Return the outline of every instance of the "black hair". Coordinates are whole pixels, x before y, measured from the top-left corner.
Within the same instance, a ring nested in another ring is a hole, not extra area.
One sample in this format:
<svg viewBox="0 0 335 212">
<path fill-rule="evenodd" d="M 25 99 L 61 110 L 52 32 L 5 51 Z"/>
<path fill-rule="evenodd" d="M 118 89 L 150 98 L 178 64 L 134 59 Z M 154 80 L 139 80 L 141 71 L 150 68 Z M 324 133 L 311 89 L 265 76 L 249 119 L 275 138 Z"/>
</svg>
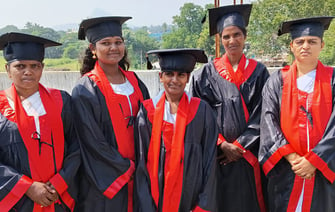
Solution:
<svg viewBox="0 0 335 212">
<path fill-rule="evenodd" d="M 236 26 L 237 27 L 241 30 L 245 38 L 247 36 L 247 32 L 246 28 L 241 28 L 243 27 Z M 220 37 L 222 37 L 222 31 L 220 34 Z M 232 25 L 234 26 L 236 25 Z"/>
</svg>

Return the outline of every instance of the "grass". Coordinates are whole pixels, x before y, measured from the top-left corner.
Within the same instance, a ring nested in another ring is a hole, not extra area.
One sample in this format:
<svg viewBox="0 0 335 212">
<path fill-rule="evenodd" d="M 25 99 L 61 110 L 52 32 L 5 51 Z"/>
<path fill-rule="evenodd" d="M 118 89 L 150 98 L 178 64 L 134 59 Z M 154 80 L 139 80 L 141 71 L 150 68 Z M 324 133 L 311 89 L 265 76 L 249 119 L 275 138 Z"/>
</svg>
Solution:
<svg viewBox="0 0 335 212">
<path fill-rule="evenodd" d="M 55 71 L 78 71 L 80 67 L 80 65 L 78 59 L 61 58 L 53 59 L 46 58 L 44 61 L 45 66 L 44 69 L 46 71 L 50 70 Z M 4 72 L 5 70 L 5 66 L 6 62 L 2 56 L 0 59 L 0 72 Z"/>
</svg>

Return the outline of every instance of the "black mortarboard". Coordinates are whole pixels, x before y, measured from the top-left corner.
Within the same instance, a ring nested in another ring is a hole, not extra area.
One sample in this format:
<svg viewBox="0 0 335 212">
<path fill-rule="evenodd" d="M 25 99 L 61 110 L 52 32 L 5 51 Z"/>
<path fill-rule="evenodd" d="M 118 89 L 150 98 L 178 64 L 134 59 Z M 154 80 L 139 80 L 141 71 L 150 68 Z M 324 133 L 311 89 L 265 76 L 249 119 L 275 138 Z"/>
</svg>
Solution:
<svg viewBox="0 0 335 212">
<path fill-rule="evenodd" d="M 252 4 L 242 4 L 240 5 L 233 5 L 214 8 L 208 10 L 209 12 L 209 28 L 210 36 L 214 35 L 223 31 L 223 29 L 229 26 L 236 26 L 244 29 L 248 26 L 250 14 L 251 12 Z"/>
<path fill-rule="evenodd" d="M 78 35 L 78 39 L 83 40 L 85 40 L 85 35 L 90 43 L 95 43 L 103 38 L 111 36 L 118 36 L 122 37 L 122 24 L 129 19 L 133 18 L 131 17 L 121 17 L 111 16 L 109 17 L 102 17 L 87 19 L 82 21 L 79 27 Z"/>
<path fill-rule="evenodd" d="M 324 17 L 315 17 L 299 19 L 287 21 L 282 23 L 278 31 L 279 36 L 286 33 L 290 33 L 291 35 L 292 40 L 299 37 L 304 36 L 316 36 L 322 38 L 323 36 L 324 30 L 328 30 L 331 20 L 335 17 L 326 16 Z"/>
<path fill-rule="evenodd" d="M 34 60 L 42 62 L 44 58 L 45 47 L 58 46 L 62 44 L 57 42 L 56 42 L 40 37 L 27 34 L 20 33 L 14 32 L 10 32 L 0 36 L 0 50 L 3 50 L 3 55 L 6 61 L 10 63 L 16 60 Z"/>
<path fill-rule="evenodd" d="M 147 54 L 155 54 L 157 55 L 159 59 L 159 64 L 162 72 L 163 71 L 169 71 L 188 72 L 192 72 L 196 63 L 197 62 L 206 63 L 208 60 L 206 55 L 203 50 L 199 49 L 191 48 L 187 48 L 183 49 L 172 49 L 152 50 L 147 52 Z"/>
</svg>

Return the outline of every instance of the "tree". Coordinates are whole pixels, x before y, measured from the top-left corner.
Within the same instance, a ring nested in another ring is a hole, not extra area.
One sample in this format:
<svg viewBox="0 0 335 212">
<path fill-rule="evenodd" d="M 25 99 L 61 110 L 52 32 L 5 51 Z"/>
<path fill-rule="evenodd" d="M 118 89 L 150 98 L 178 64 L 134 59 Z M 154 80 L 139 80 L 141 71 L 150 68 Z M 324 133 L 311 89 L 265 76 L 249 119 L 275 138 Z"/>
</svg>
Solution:
<svg viewBox="0 0 335 212">
<path fill-rule="evenodd" d="M 281 22 L 288 20 L 307 17 L 318 16 L 324 16 L 328 15 L 333 16 L 335 15 L 335 0 L 310 1 L 308 0 L 259 0 L 253 4 L 253 6 L 248 29 L 248 41 L 250 42 L 253 53 L 257 55 L 271 55 L 289 53 L 289 44 L 290 40 L 289 35 L 277 36 L 278 29 Z M 328 36 L 330 32 L 334 33 L 334 26 L 327 33 L 326 31 L 327 36 L 324 37 L 326 44 L 331 44 L 326 46 L 320 56 L 320 60 L 326 59 L 328 63 L 326 64 L 335 64 L 334 48 L 335 36 Z"/>
<path fill-rule="evenodd" d="M 175 25 L 171 33 L 167 34 L 163 36 L 163 40 L 162 47 L 165 48 L 196 48 L 198 39 L 200 34 L 202 30 L 202 26 L 201 21 L 206 12 L 201 6 L 195 5 L 192 3 L 185 3 L 180 9 L 180 15 L 173 16 L 173 24 Z"/>
<path fill-rule="evenodd" d="M 5 26 L 6 27 L 0 29 L 0 35 L 3 34 L 10 32 L 20 32 L 20 29 L 13 25 L 9 25 Z"/>
<path fill-rule="evenodd" d="M 159 44 L 156 39 L 150 37 L 149 35 L 148 28 L 146 27 L 142 27 L 134 32 L 129 30 L 128 29 L 128 33 L 123 33 L 126 35 L 124 35 L 132 67 L 136 69 L 144 69 L 146 63 L 145 56 L 146 52 L 150 50 L 157 49 L 159 48 Z"/>
<path fill-rule="evenodd" d="M 25 33 L 33 35 L 42 37 L 48 39 L 58 42 L 60 42 L 59 41 L 61 37 L 59 33 L 51 28 L 46 28 L 41 26 L 37 24 L 32 24 L 34 23 L 27 22 L 24 28 L 24 29 L 21 30 L 22 33 Z M 61 57 L 62 53 L 62 47 L 55 47 L 51 48 L 47 48 L 45 52 L 45 58 L 57 58 Z"/>
<path fill-rule="evenodd" d="M 64 32 L 61 34 L 61 38 L 60 41 L 62 44 L 63 53 L 62 56 L 64 58 L 76 59 L 80 58 L 82 54 L 84 54 L 85 49 L 88 47 L 88 42 L 86 41 L 78 40 L 78 36 L 77 32 Z"/>
<path fill-rule="evenodd" d="M 209 57 L 215 57 L 215 36 L 209 36 L 209 21 L 207 17 L 205 16 L 204 15 L 205 21 L 202 25 L 202 30 L 199 37 L 197 41 L 197 47 L 202 49 L 206 52 Z M 205 6 L 205 7 L 206 12 L 209 8 L 213 8 L 214 6 L 213 4 L 209 4 Z"/>
</svg>

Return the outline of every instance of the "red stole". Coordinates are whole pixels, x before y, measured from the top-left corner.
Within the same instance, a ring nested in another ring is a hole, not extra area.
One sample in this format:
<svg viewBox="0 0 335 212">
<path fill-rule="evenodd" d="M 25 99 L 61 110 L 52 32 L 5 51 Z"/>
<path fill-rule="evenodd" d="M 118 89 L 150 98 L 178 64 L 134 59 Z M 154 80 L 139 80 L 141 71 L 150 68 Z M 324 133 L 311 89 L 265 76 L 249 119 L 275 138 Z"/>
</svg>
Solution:
<svg viewBox="0 0 335 212">
<path fill-rule="evenodd" d="M 281 128 L 287 140 L 296 152 L 301 156 L 305 155 L 307 152 L 306 144 L 302 143 L 299 133 L 301 131 L 299 128 L 299 116 L 300 108 L 298 95 L 299 93 L 296 82 L 297 76 L 297 70 L 296 63 L 294 63 L 290 66 L 286 66 L 282 71 L 283 77 L 283 83 L 282 98 L 280 119 L 281 121 Z M 313 123 L 313 127 L 312 128 L 309 122 L 309 130 L 310 150 L 319 142 L 323 135 L 331 114 L 332 108 L 332 96 L 331 79 L 333 72 L 333 68 L 324 66 L 319 60 L 317 67 L 312 102 L 310 102 L 311 106 L 311 111 Z M 306 141 L 308 139 L 302 139 Z"/>
<path fill-rule="evenodd" d="M 177 212 L 179 208 L 179 204 L 181 197 L 183 181 L 184 143 L 184 138 L 186 126 L 188 121 L 188 117 L 192 116 L 189 108 L 191 103 L 196 109 L 199 102 L 195 102 L 194 97 L 189 104 L 187 95 L 184 93 L 179 103 L 177 113 L 175 125 L 171 143 L 171 153 L 169 159 L 168 164 L 165 164 L 166 169 L 164 174 L 165 180 L 162 211 L 165 212 Z M 158 174 L 159 170 L 159 160 L 161 144 L 162 130 L 165 102 L 166 100 L 165 91 L 156 106 L 153 119 L 151 140 L 149 145 L 147 167 L 149 173 L 151 184 L 151 189 L 152 197 L 158 207 L 159 195 Z M 191 113 L 195 111 L 192 110 Z"/>
<path fill-rule="evenodd" d="M 231 64 L 227 55 L 228 54 L 224 54 L 221 58 L 215 58 L 214 61 L 214 65 L 216 70 L 217 70 L 221 77 L 222 77 L 228 81 L 235 84 L 238 90 L 240 90 L 240 88 L 241 84 L 245 82 L 248 79 L 255 69 L 257 65 L 257 61 L 250 59 L 249 58 L 249 63 L 247 67 L 245 69 L 246 59 L 246 58 L 244 54 L 242 56 L 238 65 L 236 72 L 234 70 Z M 245 116 L 246 122 L 248 122 L 249 117 L 249 113 L 245 103 L 242 95 L 241 94 L 241 99 Z"/>
<path fill-rule="evenodd" d="M 38 140 L 33 139 L 32 136 L 36 131 L 34 118 L 27 115 L 22 105 L 19 97 L 13 84 L 10 89 L 11 95 L 13 99 L 15 107 L 15 111 L 11 115 L 11 120 L 13 120 L 17 123 L 18 129 L 28 152 L 28 156 L 32 180 L 47 183 L 55 174 L 55 168 L 57 172 L 62 168 L 64 152 L 64 142 L 63 123 L 61 117 L 62 108 L 63 104 L 61 94 L 58 90 L 48 90 L 40 84 L 39 89 L 40 97 L 46 111 L 45 115 L 39 117 L 40 123 L 40 141 L 48 144 L 39 144 Z M 34 203 L 34 212 L 54 212 L 54 204 L 42 208 L 38 205 Z M 53 145 L 54 150 L 50 145 Z"/>
<path fill-rule="evenodd" d="M 129 125 L 130 114 L 130 110 L 128 101 L 127 97 L 123 95 L 119 95 L 114 92 L 104 72 L 100 66 L 98 61 L 96 63 L 94 69 L 86 74 L 89 77 L 95 82 L 104 96 L 111 120 L 117 143 L 118 149 L 122 157 L 130 159 L 131 165 L 135 159 L 134 134 L 134 130 L 133 125 Z M 124 71 L 120 66 L 119 68 L 134 88 L 134 93 L 130 95 L 130 99 L 132 107 L 133 116 L 137 117 L 136 116 L 139 109 L 139 102 L 143 102 L 143 96 L 141 91 L 138 85 L 137 79 L 133 72 Z M 128 183 L 128 211 L 133 211 L 133 182 L 131 179 Z"/>
<path fill-rule="evenodd" d="M 216 70 L 217 70 L 221 77 L 232 83 L 236 85 L 237 88 L 240 92 L 240 87 L 251 75 L 255 69 L 257 65 L 257 61 L 250 59 L 248 60 L 249 62 L 248 66 L 245 69 L 246 62 L 246 58 L 244 54 L 242 56 L 239 62 L 237 70 L 235 72 L 232 66 L 226 53 L 220 58 L 214 59 L 214 65 Z M 261 212 L 265 211 L 265 206 L 262 189 L 261 184 L 260 167 L 257 159 L 250 150 L 246 150 L 246 153 L 243 154 L 244 159 L 248 161 L 248 163 L 252 166 L 254 170 L 256 190 L 259 205 Z M 243 97 L 241 93 L 240 93 L 246 124 L 249 119 L 249 113 Z M 236 140 L 232 143 L 245 150 L 243 146 Z M 219 134 L 218 144 L 225 140 L 223 136 Z"/>
<path fill-rule="evenodd" d="M 133 160 L 135 159 L 134 146 L 134 132 L 133 125 L 126 126 L 129 124 L 130 110 L 129 105 L 127 97 L 123 95 L 119 95 L 114 92 L 104 72 L 100 66 L 98 62 L 96 62 L 95 67 L 92 71 L 86 74 L 88 76 L 96 83 L 105 98 L 107 107 L 110 115 L 117 143 L 118 150 L 123 157 Z M 129 81 L 132 85 L 134 89 L 134 93 L 130 96 L 130 100 L 132 105 L 133 116 L 136 116 L 139 108 L 139 101 L 142 102 L 143 100 L 143 96 L 134 73 L 122 70 L 119 66 L 119 68 Z"/>
</svg>

